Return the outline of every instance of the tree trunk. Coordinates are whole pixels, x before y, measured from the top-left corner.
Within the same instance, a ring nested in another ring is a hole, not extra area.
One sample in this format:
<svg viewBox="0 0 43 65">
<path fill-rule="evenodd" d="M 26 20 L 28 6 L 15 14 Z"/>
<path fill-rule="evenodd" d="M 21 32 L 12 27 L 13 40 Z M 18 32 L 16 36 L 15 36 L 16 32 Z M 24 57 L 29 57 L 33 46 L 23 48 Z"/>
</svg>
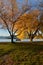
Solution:
<svg viewBox="0 0 43 65">
<path fill-rule="evenodd" d="M 30 37 L 31 43 L 33 41 L 34 35 L 31 35 Z"/>
<path fill-rule="evenodd" d="M 33 41 L 32 37 L 31 39 L 30 37 L 31 43 Z"/>
<path fill-rule="evenodd" d="M 11 43 L 14 43 L 13 39 L 14 37 L 14 35 L 11 35 Z"/>
</svg>

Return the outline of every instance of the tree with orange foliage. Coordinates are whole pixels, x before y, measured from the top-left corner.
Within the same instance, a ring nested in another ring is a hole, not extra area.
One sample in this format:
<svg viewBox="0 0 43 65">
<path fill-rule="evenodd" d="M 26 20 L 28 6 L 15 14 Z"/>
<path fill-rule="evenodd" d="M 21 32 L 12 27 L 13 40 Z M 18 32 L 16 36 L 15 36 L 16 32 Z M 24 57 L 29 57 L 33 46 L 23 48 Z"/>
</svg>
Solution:
<svg viewBox="0 0 43 65">
<path fill-rule="evenodd" d="M 41 23 L 39 15 L 40 15 L 40 11 L 36 9 L 37 10 L 33 10 L 30 12 L 21 16 L 16 24 L 17 29 L 18 28 L 23 27 L 20 29 L 24 30 L 22 31 L 23 33 L 21 34 L 24 34 L 24 40 L 25 39 L 30 39 L 31 41 L 36 37 L 38 32 L 40 31 Z M 22 37 L 23 37 L 23 35 L 21 36 Z M 19 31 L 20 31 L 20 30 L 19 29 Z M 19 36 L 19 37 L 20 37 L 20 36 Z M 23 38 L 22 38 L 22 39 L 23 39 Z"/>
</svg>

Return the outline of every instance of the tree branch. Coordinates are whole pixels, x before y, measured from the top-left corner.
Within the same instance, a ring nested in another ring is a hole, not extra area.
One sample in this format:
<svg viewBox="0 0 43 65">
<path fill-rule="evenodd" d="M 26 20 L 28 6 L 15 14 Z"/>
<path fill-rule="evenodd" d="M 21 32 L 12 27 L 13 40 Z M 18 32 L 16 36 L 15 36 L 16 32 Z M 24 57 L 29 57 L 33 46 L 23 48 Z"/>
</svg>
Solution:
<svg viewBox="0 0 43 65">
<path fill-rule="evenodd" d="M 7 24 L 4 18 L 2 16 L 1 18 L 5 24 L 8 31 L 11 37 L 11 33 Z"/>
</svg>

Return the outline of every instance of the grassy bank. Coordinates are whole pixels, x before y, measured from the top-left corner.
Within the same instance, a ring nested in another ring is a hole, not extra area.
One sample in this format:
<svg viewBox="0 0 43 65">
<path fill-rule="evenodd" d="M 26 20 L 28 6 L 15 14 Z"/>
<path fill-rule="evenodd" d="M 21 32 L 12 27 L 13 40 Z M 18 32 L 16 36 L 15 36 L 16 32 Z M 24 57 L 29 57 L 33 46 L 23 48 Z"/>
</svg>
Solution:
<svg viewBox="0 0 43 65">
<path fill-rule="evenodd" d="M 21 42 L 22 43 L 18 42 L 20 43 L 11 44 L 13 43 L 0 43 L 0 65 L 43 65 L 43 42 L 37 42 L 35 43 L 36 42 L 31 43 L 33 42 L 29 43 L 24 42 L 26 43 Z"/>
</svg>

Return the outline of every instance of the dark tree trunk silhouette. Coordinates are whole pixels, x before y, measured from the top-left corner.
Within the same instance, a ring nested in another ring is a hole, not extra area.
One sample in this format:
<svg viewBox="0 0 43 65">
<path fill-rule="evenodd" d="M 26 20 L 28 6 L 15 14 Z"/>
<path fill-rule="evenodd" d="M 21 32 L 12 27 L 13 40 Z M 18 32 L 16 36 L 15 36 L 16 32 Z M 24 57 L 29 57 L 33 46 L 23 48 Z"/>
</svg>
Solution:
<svg viewBox="0 0 43 65">
<path fill-rule="evenodd" d="M 36 30 L 35 30 L 34 35 L 31 30 L 29 34 L 28 30 L 27 33 L 29 37 L 29 38 L 32 42 L 34 38 L 35 38 L 36 34 L 40 28 L 40 24 L 42 23 L 39 23 Z"/>
<path fill-rule="evenodd" d="M 14 40 L 14 35 L 12 33 L 11 38 L 11 43 L 14 43 L 13 38 Z"/>
</svg>

